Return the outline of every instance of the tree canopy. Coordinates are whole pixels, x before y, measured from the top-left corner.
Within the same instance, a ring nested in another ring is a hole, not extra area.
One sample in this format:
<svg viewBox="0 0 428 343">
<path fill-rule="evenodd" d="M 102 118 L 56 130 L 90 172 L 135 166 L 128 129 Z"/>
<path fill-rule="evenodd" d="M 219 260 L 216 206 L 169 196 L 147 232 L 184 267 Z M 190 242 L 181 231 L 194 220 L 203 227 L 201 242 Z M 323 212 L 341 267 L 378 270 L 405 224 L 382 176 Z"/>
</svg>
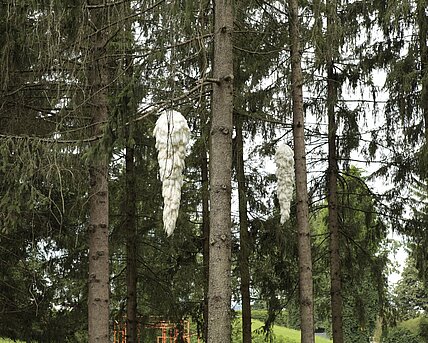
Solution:
<svg viewBox="0 0 428 343">
<path fill-rule="evenodd" d="M 128 322 L 127 342 L 137 342 L 138 326 L 165 319 L 175 323 L 182 336 L 181 320 L 191 319 L 194 331 L 206 341 L 229 340 L 233 303 L 243 304 L 243 342 L 251 342 L 251 306 L 260 305 L 267 311 L 264 331 L 285 316 L 287 325 L 302 330 L 303 343 L 310 342 L 317 327 L 333 333 L 335 342 L 365 342 L 374 335 L 376 322 L 388 326 L 426 313 L 428 277 L 427 172 L 428 158 L 428 38 L 427 2 L 423 0 L 365 1 L 190 0 L 104 1 L 10 0 L 0 2 L 0 337 L 43 342 L 92 342 L 112 333 L 113 323 Z M 281 217 L 273 155 L 282 144 L 293 148 L 296 185 L 286 187 L 291 197 L 290 218 Z M 164 159 L 158 157 L 153 132 L 160 113 L 182 114 L 190 130 L 189 144 L 176 157 L 170 121 L 163 124 Z M 390 231 L 403 235 L 409 255 L 400 281 L 390 294 L 387 283 Z M 181 195 L 168 204 L 162 197 L 164 176 L 158 169 L 163 161 L 183 169 L 174 182 Z M 174 206 L 175 232 L 169 237 L 164 233 L 164 207 Z M 147 341 L 153 332 L 146 329 Z M 335 335 L 337 325 L 344 330 Z"/>
</svg>

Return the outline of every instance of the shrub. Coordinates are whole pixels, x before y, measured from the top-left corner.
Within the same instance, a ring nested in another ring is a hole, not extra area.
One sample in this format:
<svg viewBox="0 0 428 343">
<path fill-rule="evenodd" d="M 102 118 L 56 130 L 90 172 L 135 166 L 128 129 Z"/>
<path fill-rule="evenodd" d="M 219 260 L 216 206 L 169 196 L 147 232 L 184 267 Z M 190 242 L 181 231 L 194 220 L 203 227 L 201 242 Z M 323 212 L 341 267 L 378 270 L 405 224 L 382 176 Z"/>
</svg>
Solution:
<svg viewBox="0 0 428 343">
<path fill-rule="evenodd" d="M 420 321 L 419 328 L 419 333 L 422 338 L 423 338 L 424 342 L 428 342 L 428 318 L 424 317 L 422 317 Z"/>
<path fill-rule="evenodd" d="M 424 343 L 421 338 L 420 338 L 415 334 L 404 328 L 400 327 L 396 327 L 396 328 L 391 329 L 387 335 L 382 341 L 382 343 L 404 343 L 402 342 L 409 343 Z"/>
</svg>

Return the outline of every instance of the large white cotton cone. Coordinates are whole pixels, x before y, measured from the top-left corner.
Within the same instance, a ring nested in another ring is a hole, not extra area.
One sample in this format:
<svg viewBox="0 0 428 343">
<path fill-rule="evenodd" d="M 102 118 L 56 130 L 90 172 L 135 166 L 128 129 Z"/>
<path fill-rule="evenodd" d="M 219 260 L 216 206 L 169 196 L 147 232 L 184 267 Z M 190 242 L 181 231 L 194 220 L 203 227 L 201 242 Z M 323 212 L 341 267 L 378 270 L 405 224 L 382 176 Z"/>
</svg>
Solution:
<svg viewBox="0 0 428 343">
<path fill-rule="evenodd" d="M 156 139 L 156 147 L 158 151 L 158 158 L 160 177 L 162 184 L 162 195 L 164 200 L 163 219 L 165 231 L 169 237 L 173 232 L 175 228 L 181 197 L 181 187 L 183 183 L 183 175 L 186 146 L 189 140 L 190 132 L 186 119 L 178 112 L 172 110 L 168 110 L 161 113 L 156 123 L 153 134 Z"/>
<path fill-rule="evenodd" d="M 282 225 L 289 218 L 290 214 L 290 207 L 294 185 L 294 154 L 292 149 L 286 145 L 282 144 L 277 147 L 275 155 L 275 161 L 277 169 L 276 173 L 278 185 L 277 190 L 277 194 L 279 202 L 281 215 L 280 221 Z"/>
</svg>

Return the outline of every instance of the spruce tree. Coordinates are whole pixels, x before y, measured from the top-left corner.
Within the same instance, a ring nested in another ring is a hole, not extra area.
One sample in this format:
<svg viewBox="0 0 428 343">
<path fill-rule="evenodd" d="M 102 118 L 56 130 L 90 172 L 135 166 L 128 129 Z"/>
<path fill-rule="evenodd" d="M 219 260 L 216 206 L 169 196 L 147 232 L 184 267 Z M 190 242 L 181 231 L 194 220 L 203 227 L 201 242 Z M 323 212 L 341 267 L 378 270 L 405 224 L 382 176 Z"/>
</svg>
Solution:
<svg viewBox="0 0 428 343">
<path fill-rule="evenodd" d="M 215 0 L 214 5 L 214 41 L 213 64 L 213 76 L 216 81 L 213 85 L 212 102 L 212 110 L 210 146 L 210 236 L 208 302 L 208 343 L 212 343 L 220 341 L 225 343 L 230 342 L 231 336 L 231 221 L 231 178 L 232 156 L 232 144 L 233 86 L 233 45 L 232 40 L 233 28 L 233 0 Z"/>
<path fill-rule="evenodd" d="M 406 222 L 403 218 L 404 204 L 414 207 L 413 198 L 408 196 L 409 186 L 419 182 L 426 183 L 427 173 L 427 124 L 428 120 L 427 111 L 427 74 L 427 53 L 428 49 L 427 36 L 428 32 L 427 17 L 427 2 L 423 0 L 407 1 L 398 0 L 387 4 L 376 3 L 379 14 L 377 20 L 383 34 L 383 40 L 377 45 L 377 52 L 373 59 L 376 64 L 386 69 L 387 73 L 385 88 L 389 95 L 385 107 L 384 115 L 386 126 L 386 133 L 382 136 L 384 145 L 392 148 L 388 156 L 387 163 L 378 170 L 376 174 L 389 180 L 394 186 L 384 194 L 395 220 L 394 223 L 401 233 L 405 235 L 415 242 L 414 251 L 421 274 L 425 274 L 426 270 L 424 266 L 427 259 L 426 249 L 417 247 L 426 247 L 428 239 L 425 222 L 421 222 L 415 226 L 418 216 L 415 212 L 412 221 Z"/>
<path fill-rule="evenodd" d="M 89 343 L 108 341 L 110 324 L 109 317 L 109 295 L 110 291 L 109 274 L 109 211 L 108 176 L 109 155 L 103 150 L 99 155 L 93 155 L 89 165 L 89 222 L 88 226 L 89 240 L 89 277 L 88 306 L 88 339 Z M 89 108 L 92 113 L 92 136 L 102 136 L 108 119 L 108 101 L 107 96 L 108 75 L 106 53 L 106 48 L 108 36 L 105 28 L 108 22 L 106 4 L 101 0 L 88 6 L 87 26 L 94 30 L 88 43 L 88 59 L 86 63 L 88 82 L 88 96 L 91 100 Z M 94 147 L 99 143 L 95 142 Z"/>
<path fill-rule="evenodd" d="M 327 77 L 327 97 L 326 102 L 328 121 L 328 169 L 327 176 L 328 222 L 330 233 L 330 265 L 331 287 L 332 334 L 334 343 L 343 343 L 342 302 L 340 252 L 340 239 L 338 198 L 337 183 L 339 174 L 338 170 L 337 151 L 337 121 L 336 116 L 337 94 L 338 83 L 335 70 L 334 59 L 337 54 L 338 47 L 334 46 L 335 39 L 331 39 L 330 47 L 327 51 L 326 61 Z M 327 17 L 327 37 L 334 37 L 337 26 L 335 26 L 337 6 L 336 1 L 333 1 L 328 4 Z"/>
<path fill-rule="evenodd" d="M 311 244 L 311 237 L 309 223 L 309 210 L 307 186 L 307 173 L 305 143 L 303 99 L 303 79 L 301 63 L 301 48 L 300 43 L 301 35 L 300 20 L 298 14 L 299 8 L 297 0 L 289 0 L 289 7 L 290 42 L 291 56 L 291 74 L 293 109 L 293 129 L 294 145 L 295 167 L 296 193 L 297 219 L 299 266 L 299 280 L 301 339 L 302 343 L 315 343 L 314 330 L 313 293 L 312 265 Z"/>
<path fill-rule="evenodd" d="M 246 190 L 246 180 L 244 168 L 244 150 L 243 127 L 243 120 L 241 116 L 237 116 L 235 120 L 236 144 L 235 152 L 236 160 L 236 169 L 238 188 L 239 210 L 239 218 L 240 246 L 239 255 L 240 281 L 240 286 L 242 309 L 242 342 L 247 343 L 251 342 L 251 309 L 250 286 L 250 267 L 249 263 L 250 251 L 250 244 L 248 226 L 247 201 Z"/>
</svg>

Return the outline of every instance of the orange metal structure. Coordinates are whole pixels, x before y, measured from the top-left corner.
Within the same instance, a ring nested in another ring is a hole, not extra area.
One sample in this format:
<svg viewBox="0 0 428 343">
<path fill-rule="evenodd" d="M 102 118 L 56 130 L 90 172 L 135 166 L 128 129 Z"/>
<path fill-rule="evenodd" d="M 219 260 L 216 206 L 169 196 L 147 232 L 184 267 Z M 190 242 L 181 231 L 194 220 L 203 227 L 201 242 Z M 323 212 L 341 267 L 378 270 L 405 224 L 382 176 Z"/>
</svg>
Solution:
<svg viewBox="0 0 428 343">
<path fill-rule="evenodd" d="M 143 324 L 140 321 L 137 326 L 138 328 L 138 333 L 137 342 L 140 343 L 141 335 L 141 330 L 159 330 L 156 338 L 156 343 L 177 343 L 181 333 L 182 340 L 186 343 L 191 343 L 191 337 L 194 336 L 198 343 L 200 343 L 200 338 L 195 335 L 191 335 L 190 328 L 190 322 L 186 320 L 179 323 L 175 323 L 168 321 L 155 321 L 147 322 Z M 113 343 L 126 343 L 126 320 L 124 321 L 115 321 L 113 324 Z M 182 329 L 178 330 L 180 326 Z"/>
</svg>

